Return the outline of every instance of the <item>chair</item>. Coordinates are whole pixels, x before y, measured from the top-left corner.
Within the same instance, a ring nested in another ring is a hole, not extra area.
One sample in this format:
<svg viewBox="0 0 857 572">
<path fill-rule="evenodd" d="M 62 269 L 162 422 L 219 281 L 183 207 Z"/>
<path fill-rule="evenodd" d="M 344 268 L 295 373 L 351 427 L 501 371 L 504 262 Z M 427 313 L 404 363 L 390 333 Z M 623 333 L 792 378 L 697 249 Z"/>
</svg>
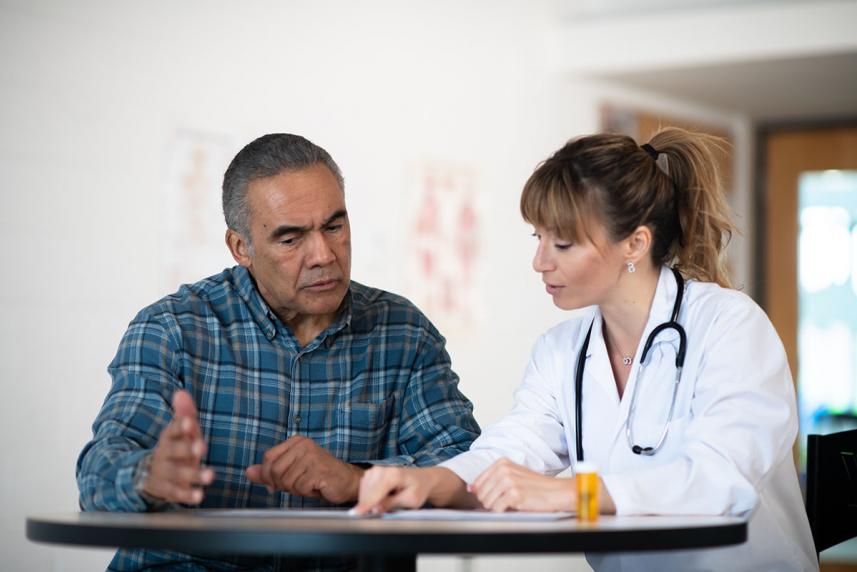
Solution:
<svg viewBox="0 0 857 572">
<path fill-rule="evenodd" d="M 807 484 L 806 507 L 816 551 L 820 552 L 851 538 L 857 536 L 857 429 L 824 435 L 809 435 L 807 455 Z"/>
</svg>

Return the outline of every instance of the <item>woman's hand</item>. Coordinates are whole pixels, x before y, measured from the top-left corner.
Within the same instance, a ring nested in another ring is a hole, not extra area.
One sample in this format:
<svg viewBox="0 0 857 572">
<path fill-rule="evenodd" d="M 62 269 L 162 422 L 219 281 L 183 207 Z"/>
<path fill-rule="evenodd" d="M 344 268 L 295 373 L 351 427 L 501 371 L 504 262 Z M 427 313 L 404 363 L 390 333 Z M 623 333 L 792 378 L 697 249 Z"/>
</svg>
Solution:
<svg viewBox="0 0 857 572">
<path fill-rule="evenodd" d="M 365 472 L 359 484 L 358 503 L 354 508 L 354 512 L 361 515 L 369 513 L 376 514 L 381 514 L 395 508 L 418 508 L 424 505 L 431 491 L 432 481 L 427 473 L 429 469 L 375 466 Z"/>
<path fill-rule="evenodd" d="M 484 508 L 496 512 L 511 510 L 537 512 L 576 511 L 577 503 L 574 478 L 557 478 L 540 474 L 504 458 L 497 461 L 479 475 L 467 489 L 475 495 Z"/>
<path fill-rule="evenodd" d="M 475 498 L 467 493 L 464 482 L 452 471 L 443 467 L 415 468 L 375 466 L 364 473 L 360 482 L 358 503 L 353 509 L 356 514 L 381 514 L 396 508 L 418 508 L 429 502 L 436 506 L 454 506 L 471 509 L 477 505 Z"/>
</svg>

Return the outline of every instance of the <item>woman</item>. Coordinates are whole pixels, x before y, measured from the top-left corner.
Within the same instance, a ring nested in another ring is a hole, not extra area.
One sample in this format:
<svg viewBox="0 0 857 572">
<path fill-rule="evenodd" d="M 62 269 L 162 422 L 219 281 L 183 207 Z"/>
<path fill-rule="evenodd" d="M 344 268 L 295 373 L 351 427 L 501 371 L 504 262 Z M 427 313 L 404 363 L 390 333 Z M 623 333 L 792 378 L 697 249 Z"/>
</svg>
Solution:
<svg viewBox="0 0 857 572">
<path fill-rule="evenodd" d="M 601 512 L 611 514 L 750 515 L 748 542 L 737 547 L 636 555 L 591 555 L 588 560 L 597 570 L 818 570 L 792 456 L 797 427 L 794 390 L 782 344 L 764 312 L 748 296 L 731 289 L 721 256 L 732 229 L 712 154 L 718 139 L 673 128 L 663 130 L 642 148 L 625 135 L 595 135 L 570 141 L 537 169 L 525 185 L 521 200 L 521 215 L 534 227 L 538 245 L 533 263 L 558 308 L 586 310 L 544 334 L 536 344 L 513 410 L 476 440 L 470 451 L 430 469 L 374 467 L 362 479 L 357 512 L 383 511 L 398 507 L 438 506 L 483 507 L 491 510 L 566 511 L 576 509 L 574 480 L 553 476 L 583 459 L 601 466 Z"/>
</svg>

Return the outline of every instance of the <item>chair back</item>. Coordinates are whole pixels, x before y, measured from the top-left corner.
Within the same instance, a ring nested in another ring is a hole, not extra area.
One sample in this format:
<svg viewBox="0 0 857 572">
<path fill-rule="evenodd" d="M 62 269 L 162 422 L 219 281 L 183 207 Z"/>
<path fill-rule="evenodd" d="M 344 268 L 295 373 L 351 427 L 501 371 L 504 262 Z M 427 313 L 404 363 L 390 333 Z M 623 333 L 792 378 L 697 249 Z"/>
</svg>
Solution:
<svg viewBox="0 0 857 572">
<path fill-rule="evenodd" d="M 807 485 L 806 506 L 809 521 L 817 553 L 857 536 L 857 429 L 825 435 L 809 435 L 807 454 Z"/>
</svg>

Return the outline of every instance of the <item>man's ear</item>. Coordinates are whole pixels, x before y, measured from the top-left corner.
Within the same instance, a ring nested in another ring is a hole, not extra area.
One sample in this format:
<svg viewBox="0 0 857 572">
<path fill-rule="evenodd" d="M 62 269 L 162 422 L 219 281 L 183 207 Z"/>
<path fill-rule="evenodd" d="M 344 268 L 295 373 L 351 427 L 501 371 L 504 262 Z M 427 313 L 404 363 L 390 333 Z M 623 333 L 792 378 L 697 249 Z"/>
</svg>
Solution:
<svg viewBox="0 0 857 572">
<path fill-rule="evenodd" d="M 240 265 L 245 267 L 249 267 L 252 259 L 251 254 L 251 250 L 249 241 L 239 233 L 231 229 L 227 229 L 225 239 L 231 254 L 236 262 Z"/>
<path fill-rule="evenodd" d="M 648 256 L 651 250 L 653 240 L 653 236 L 651 230 L 648 226 L 640 225 L 625 239 L 625 260 L 636 263 Z"/>
</svg>

